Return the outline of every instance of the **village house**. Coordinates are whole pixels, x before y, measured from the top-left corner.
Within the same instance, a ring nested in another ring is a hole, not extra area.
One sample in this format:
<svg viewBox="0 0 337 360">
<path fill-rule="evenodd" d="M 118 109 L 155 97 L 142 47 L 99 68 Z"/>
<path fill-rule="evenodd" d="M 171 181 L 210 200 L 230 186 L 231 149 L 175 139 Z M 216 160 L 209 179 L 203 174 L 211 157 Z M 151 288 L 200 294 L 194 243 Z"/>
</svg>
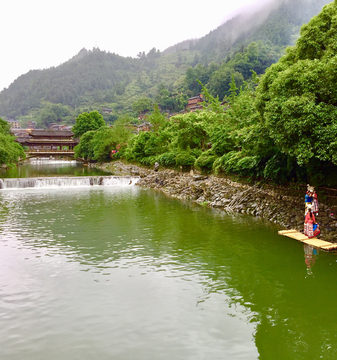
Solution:
<svg viewBox="0 0 337 360">
<path fill-rule="evenodd" d="M 138 120 L 139 120 L 141 121 L 146 119 L 149 113 L 149 110 L 144 110 L 146 111 L 141 111 L 138 116 Z"/>
<path fill-rule="evenodd" d="M 137 133 L 139 133 L 141 131 L 151 131 L 152 126 L 154 126 L 149 122 L 147 121 L 143 121 L 142 123 L 137 126 Z"/>
<path fill-rule="evenodd" d="M 37 122 L 33 121 L 28 121 L 27 124 L 27 128 L 31 129 L 35 129 L 37 124 Z"/>
<path fill-rule="evenodd" d="M 26 142 L 25 141 L 28 137 L 29 139 L 30 132 L 33 130 L 31 129 L 11 129 L 11 133 L 18 138 L 15 140 L 20 143 Z"/>
<path fill-rule="evenodd" d="M 107 114 L 112 114 L 112 109 L 110 108 L 102 108 L 102 113 Z"/>
<path fill-rule="evenodd" d="M 21 125 L 20 122 L 14 119 L 11 119 L 6 121 L 10 124 L 10 128 L 13 129 L 21 129 Z"/>
<path fill-rule="evenodd" d="M 59 124 L 51 123 L 49 126 L 49 130 L 60 131 L 71 131 L 72 127 L 72 126 L 64 124 Z"/>
<path fill-rule="evenodd" d="M 226 111 L 230 106 L 230 105 L 229 101 L 224 101 L 221 103 L 221 107 L 222 105 L 224 107 L 224 111 Z"/>
<path fill-rule="evenodd" d="M 202 104 L 204 101 L 202 94 L 199 95 L 188 99 L 188 102 L 187 107 L 186 107 L 188 112 L 191 112 L 202 109 L 203 108 Z"/>
</svg>

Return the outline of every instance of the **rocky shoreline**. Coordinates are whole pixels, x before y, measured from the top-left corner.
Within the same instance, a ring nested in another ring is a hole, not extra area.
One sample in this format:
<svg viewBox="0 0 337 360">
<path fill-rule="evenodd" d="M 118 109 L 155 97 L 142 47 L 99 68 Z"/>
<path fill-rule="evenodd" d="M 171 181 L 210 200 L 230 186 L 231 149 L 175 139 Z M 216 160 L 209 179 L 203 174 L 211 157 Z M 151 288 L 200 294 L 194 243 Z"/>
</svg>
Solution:
<svg viewBox="0 0 337 360">
<path fill-rule="evenodd" d="M 219 177 L 212 175 L 204 175 L 193 172 L 181 172 L 169 169 L 160 169 L 154 170 L 117 161 L 111 163 L 93 164 L 89 165 L 117 175 L 126 175 L 141 176 L 137 186 L 154 189 L 174 198 L 189 200 L 211 208 L 217 208 L 226 212 L 236 212 L 262 218 L 279 225 L 283 229 L 295 229 L 303 232 L 304 210 L 304 196 L 300 192 L 294 193 L 276 187 L 264 185 L 250 185 L 233 181 L 228 178 Z M 337 206 L 330 205 L 320 202 L 317 220 L 320 224 L 321 232 L 320 237 L 325 240 L 337 243 Z"/>
</svg>

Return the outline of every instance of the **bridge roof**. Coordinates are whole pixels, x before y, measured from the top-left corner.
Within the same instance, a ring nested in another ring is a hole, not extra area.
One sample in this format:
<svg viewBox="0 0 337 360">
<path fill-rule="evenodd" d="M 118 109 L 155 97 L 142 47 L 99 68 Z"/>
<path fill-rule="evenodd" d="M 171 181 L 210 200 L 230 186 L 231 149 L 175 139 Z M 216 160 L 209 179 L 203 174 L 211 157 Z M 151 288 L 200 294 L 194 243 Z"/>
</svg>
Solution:
<svg viewBox="0 0 337 360">
<path fill-rule="evenodd" d="M 25 138 L 25 140 L 21 142 L 23 142 L 35 144 L 75 144 L 79 143 L 79 140 L 77 139 L 37 139 L 34 138 L 34 139 Z"/>
<path fill-rule="evenodd" d="M 36 137 L 72 137 L 73 135 L 74 134 L 70 131 L 66 130 L 32 130 L 30 134 L 31 136 Z"/>
</svg>

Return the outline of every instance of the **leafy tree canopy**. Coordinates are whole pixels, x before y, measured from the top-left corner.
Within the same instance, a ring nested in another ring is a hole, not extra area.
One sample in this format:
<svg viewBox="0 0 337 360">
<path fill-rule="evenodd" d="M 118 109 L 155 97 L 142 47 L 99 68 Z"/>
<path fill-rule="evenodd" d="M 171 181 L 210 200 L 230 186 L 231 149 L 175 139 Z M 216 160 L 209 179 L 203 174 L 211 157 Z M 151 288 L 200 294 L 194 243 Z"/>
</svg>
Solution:
<svg viewBox="0 0 337 360">
<path fill-rule="evenodd" d="M 89 113 L 83 113 L 81 114 L 76 118 L 76 122 L 72 129 L 73 132 L 75 137 L 80 137 L 88 131 L 92 130 L 96 130 L 103 126 L 105 126 L 105 122 L 101 114 L 97 111 L 93 111 Z"/>
<path fill-rule="evenodd" d="M 297 43 L 294 47 L 287 49 L 287 54 L 281 58 L 279 62 L 268 69 L 263 77 L 259 86 L 257 106 L 271 137 L 280 148 L 282 152 L 296 158 L 299 164 L 307 164 L 314 159 L 330 162 L 337 164 L 337 94 L 336 90 L 337 74 L 337 0 L 324 7 L 320 14 L 312 18 L 310 22 L 301 28 L 301 35 Z"/>
<path fill-rule="evenodd" d="M 15 142 L 15 138 L 10 133 L 10 128 L 8 122 L 0 118 L 0 165 L 5 164 L 9 166 L 13 164 L 18 162 L 20 158 L 25 160 L 25 154 L 21 145 Z"/>
<path fill-rule="evenodd" d="M 10 126 L 8 122 L 3 120 L 3 119 L 0 118 L 0 133 L 7 135 L 10 134 Z"/>
<path fill-rule="evenodd" d="M 133 102 L 132 107 L 133 111 L 134 111 L 137 113 L 143 112 L 152 108 L 152 103 L 150 99 L 145 97 L 143 97 Z"/>
</svg>

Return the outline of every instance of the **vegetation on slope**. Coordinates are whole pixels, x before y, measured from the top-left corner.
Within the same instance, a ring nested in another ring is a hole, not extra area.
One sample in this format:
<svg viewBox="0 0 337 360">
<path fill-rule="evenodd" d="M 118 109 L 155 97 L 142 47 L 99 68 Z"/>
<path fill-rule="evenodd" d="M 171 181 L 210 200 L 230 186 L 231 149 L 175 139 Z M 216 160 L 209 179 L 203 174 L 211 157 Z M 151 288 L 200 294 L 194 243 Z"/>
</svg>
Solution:
<svg viewBox="0 0 337 360">
<path fill-rule="evenodd" d="M 150 132 L 144 132 L 128 137 L 128 143 L 113 157 L 118 158 L 122 157 L 130 161 L 136 161 L 146 165 L 152 165 L 156 162 L 166 166 L 191 165 L 198 167 L 204 171 L 222 172 L 264 179 L 271 179 L 277 182 L 294 181 L 310 181 L 317 184 L 332 186 L 336 185 L 337 162 L 336 153 L 337 118 L 337 100 L 334 85 L 336 81 L 337 45 L 337 1 L 325 6 L 320 14 L 312 19 L 307 25 L 302 27 L 301 35 L 296 45 L 288 50 L 278 63 L 270 67 L 262 77 L 256 91 L 258 79 L 255 73 L 251 82 L 245 82 L 238 94 L 234 73 L 230 85 L 229 95 L 230 107 L 225 112 L 218 99 L 209 94 L 206 88 L 202 88 L 208 105 L 203 111 L 177 115 L 161 123 L 156 117 L 149 119 L 158 125 Z M 93 139 L 90 146 L 96 146 Z"/>
<path fill-rule="evenodd" d="M 257 74 L 262 74 L 266 68 L 279 59 L 287 45 L 291 45 L 298 35 L 299 27 L 317 13 L 328 0 L 276 0 L 272 6 L 255 13 L 238 16 L 230 20 L 201 39 L 188 41 L 173 46 L 162 54 L 157 49 L 139 53 L 137 59 L 123 57 L 95 49 L 89 51 L 82 49 L 75 57 L 58 67 L 42 70 L 35 70 L 21 76 L 11 85 L 0 93 L 0 115 L 6 118 L 15 118 L 21 120 L 24 126 L 29 120 L 37 121 L 40 127 L 46 127 L 52 122 L 65 122 L 71 125 L 80 113 L 95 110 L 102 111 L 102 107 L 112 108 L 113 114 L 103 116 L 106 121 L 111 123 L 124 114 L 135 117 L 139 115 L 133 110 L 132 104 L 140 98 L 148 98 L 153 103 L 159 103 L 162 109 L 173 112 L 183 109 L 189 96 L 194 96 L 202 90 L 196 80 L 200 80 L 206 85 L 213 96 L 217 96 L 221 99 L 229 94 L 229 83 L 233 73 L 238 86 L 250 77 L 250 70 L 254 70 Z"/>
</svg>

